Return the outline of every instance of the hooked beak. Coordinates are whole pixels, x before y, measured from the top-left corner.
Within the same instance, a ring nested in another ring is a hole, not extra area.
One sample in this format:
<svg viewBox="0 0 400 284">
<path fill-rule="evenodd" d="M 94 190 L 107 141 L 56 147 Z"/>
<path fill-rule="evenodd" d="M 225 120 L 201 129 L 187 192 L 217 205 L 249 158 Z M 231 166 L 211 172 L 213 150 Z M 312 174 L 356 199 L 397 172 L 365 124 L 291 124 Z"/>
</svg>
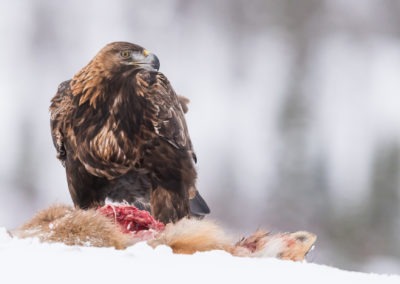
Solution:
<svg viewBox="0 0 400 284">
<path fill-rule="evenodd" d="M 157 71 L 159 70 L 160 66 L 160 62 L 158 58 L 155 54 L 149 52 L 148 50 L 144 50 L 143 52 L 144 58 L 141 63 L 144 65 L 148 65 L 153 69 Z"/>
</svg>

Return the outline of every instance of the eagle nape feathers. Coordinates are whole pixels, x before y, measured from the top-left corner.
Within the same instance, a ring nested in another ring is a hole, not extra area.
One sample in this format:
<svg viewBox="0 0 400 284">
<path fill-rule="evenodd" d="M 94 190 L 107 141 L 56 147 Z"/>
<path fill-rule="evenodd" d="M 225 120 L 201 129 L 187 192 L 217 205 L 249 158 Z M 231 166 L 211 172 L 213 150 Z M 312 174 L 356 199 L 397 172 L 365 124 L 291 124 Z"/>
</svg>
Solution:
<svg viewBox="0 0 400 284">
<path fill-rule="evenodd" d="M 196 158 L 188 131 L 184 115 L 187 110 L 187 99 L 176 94 L 167 78 L 159 71 L 160 63 L 157 56 L 138 45 L 126 42 L 113 42 L 101 49 L 92 60 L 69 80 L 61 83 L 56 94 L 51 101 L 50 112 L 51 133 L 58 158 L 65 167 L 69 191 L 75 206 L 83 209 L 101 206 L 108 200 L 116 202 L 126 202 L 139 208 L 150 211 L 155 218 L 165 223 L 174 222 L 186 216 L 194 216 L 201 217 L 209 213 L 209 208 L 195 186 L 197 175 L 195 167 Z"/>
</svg>

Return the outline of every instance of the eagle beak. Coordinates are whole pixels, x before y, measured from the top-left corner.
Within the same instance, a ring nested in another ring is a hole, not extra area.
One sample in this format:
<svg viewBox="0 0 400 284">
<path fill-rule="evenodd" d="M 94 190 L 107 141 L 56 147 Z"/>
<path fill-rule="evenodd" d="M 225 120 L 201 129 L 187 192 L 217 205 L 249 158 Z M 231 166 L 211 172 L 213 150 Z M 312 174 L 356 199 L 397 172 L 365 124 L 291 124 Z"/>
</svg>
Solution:
<svg viewBox="0 0 400 284">
<path fill-rule="evenodd" d="M 144 50 L 143 53 L 144 57 L 145 55 L 144 62 L 144 63 L 148 64 L 154 69 L 157 71 L 159 70 L 160 66 L 160 62 L 158 58 L 155 54 L 151 53 L 147 50 Z"/>
</svg>

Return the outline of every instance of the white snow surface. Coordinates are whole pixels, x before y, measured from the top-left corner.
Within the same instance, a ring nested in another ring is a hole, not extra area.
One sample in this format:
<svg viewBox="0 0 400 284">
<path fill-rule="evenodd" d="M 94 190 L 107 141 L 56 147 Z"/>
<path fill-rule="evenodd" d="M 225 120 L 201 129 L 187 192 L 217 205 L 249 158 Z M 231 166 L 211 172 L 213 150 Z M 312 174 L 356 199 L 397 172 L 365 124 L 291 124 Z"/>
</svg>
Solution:
<svg viewBox="0 0 400 284">
<path fill-rule="evenodd" d="M 263 283 L 361 283 L 365 284 L 372 283 L 400 283 L 400 275 L 380 275 L 346 271 L 327 266 L 303 262 L 284 261 L 270 258 L 246 258 L 234 257 L 224 251 L 216 251 L 197 253 L 193 255 L 181 255 L 173 254 L 170 248 L 165 246 L 160 246 L 154 249 L 144 243 L 137 244 L 125 250 L 116 250 L 112 248 L 101 248 L 74 246 L 68 246 L 57 243 L 41 243 L 36 239 L 21 239 L 11 238 L 5 228 L 0 228 L 0 284 L 15 283 L 107 283 L 198 283 L 252 283 L 249 281 L 259 281 Z"/>
</svg>

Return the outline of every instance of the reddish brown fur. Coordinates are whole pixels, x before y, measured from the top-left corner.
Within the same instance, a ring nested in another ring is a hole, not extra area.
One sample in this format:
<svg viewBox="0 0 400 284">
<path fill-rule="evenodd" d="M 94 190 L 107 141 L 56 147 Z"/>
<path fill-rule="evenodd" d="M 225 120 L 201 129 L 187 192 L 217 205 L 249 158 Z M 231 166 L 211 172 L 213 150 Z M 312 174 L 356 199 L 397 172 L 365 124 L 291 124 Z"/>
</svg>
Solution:
<svg viewBox="0 0 400 284">
<path fill-rule="evenodd" d="M 184 218 L 176 223 L 167 225 L 164 231 L 155 235 L 147 243 L 153 247 L 160 245 L 166 245 L 171 247 L 174 253 L 183 254 L 191 254 L 198 252 L 216 250 L 223 250 L 235 256 L 248 257 L 274 257 L 291 260 L 303 260 L 315 241 L 316 235 L 306 232 L 301 232 L 278 234 L 270 234 L 261 230 L 235 243 L 229 235 L 219 226 L 214 222 L 210 221 Z M 122 233 L 119 227 L 113 221 L 93 210 L 82 210 L 62 205 L 55 205 L 38 213 L 35 217 L 13 232 L 14 236 L 23 238 L 30 237 L 37 237 L 44 242 L 62 242 L 68 245 L 87 245 L 99 247 L 114 247 L 118 249 L 123 249 L 135 243 L 137 239 L 128 234 Z"/>
<path fill-rule="evenodd" d="M 192 254 L 199 251 L 223 250 L 231 252 L 233 243 L 230 237 L 218 226 L 213 222 L 204 220 L 189 219 L 185 218 L 174 224 L 168 224 L 163 232 L 155 239 L 149 241 L 149 244 L 154 247 L 161 245 L 167 245 L 171 247 L 174 253 L 183 254 Z"/>
<path fill-rule="evenodd" d="M 32 237 L 37 237 L 44 242 L 61 242 L 70 245 L 75 245 L 101 247 L 114 247 L 117 249 L 123 249 L 134 243 L 134 240 L 128 235 L 121 232 L 120 228 L 116 225 L 108 218 L 100 214 L 94 210 L 76 210 L 71 207 L 62 205 L 55 205 L 36 214 L 33 218 L 18 229 L 12 232 L 13 235 L 21 238 Z"/>
</svg>

